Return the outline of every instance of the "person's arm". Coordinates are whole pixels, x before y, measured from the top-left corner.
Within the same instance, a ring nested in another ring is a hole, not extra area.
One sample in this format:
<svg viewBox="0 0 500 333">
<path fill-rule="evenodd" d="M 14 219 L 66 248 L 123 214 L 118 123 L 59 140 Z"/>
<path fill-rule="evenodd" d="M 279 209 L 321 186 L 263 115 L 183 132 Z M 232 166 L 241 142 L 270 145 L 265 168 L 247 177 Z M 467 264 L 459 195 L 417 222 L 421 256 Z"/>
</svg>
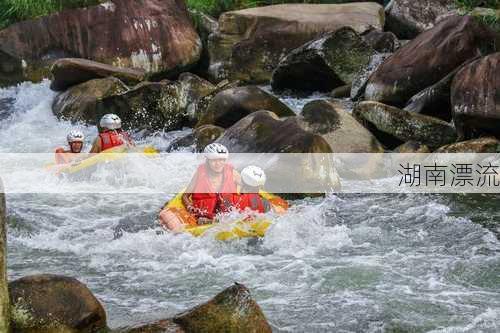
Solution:
<svg viewBox="0 0 500 333">
<path fill-rule="evenodd" d="M 89 153 L 91 154 L 94 153 L 100 153 L 102 150 L 101 141 L 99 135 L 94 141 L 91 149 Z"/>
<path fill-rule="evenodd" d="M 197 171 L 193 176 L 191 180 L 183 194 L 181 198 L 184 206 L 187 210 L 191 212 L 192 210 L 192 202 L 191 198 L 197 179 Z"/>
</svg>

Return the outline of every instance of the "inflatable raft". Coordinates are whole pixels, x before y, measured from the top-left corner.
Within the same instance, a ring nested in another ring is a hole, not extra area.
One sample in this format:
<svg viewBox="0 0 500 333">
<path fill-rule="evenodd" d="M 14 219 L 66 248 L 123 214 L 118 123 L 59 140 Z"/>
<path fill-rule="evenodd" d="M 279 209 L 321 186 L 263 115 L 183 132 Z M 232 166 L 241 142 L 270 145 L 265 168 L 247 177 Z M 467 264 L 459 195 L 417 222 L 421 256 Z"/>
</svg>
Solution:
<svg viewBox="0 0 500 333">
<path fill-rule="evenodd" d="M 183 192 L 178 194 L 164 206 L 164 209 L 168 209 L 178 217 L 186 226 L 184 231 L 196 237 L 202 236 L 213 231 L 215 239 L 224 241 L 233 239 L 263 237 L 273 222 L 267 218 L 238 220 L 230 223 L 218 223 L 202 225 L 197 225 L 195 217 L 189 213 L 182 202 L 182 198 Z M 275 195 L 262 191 L 260 193 L 261 197 L 270 201 L 273 206 L 278 206 L 284 210 L 288 208 L 288 202 Z"/>
<path fill-rule="evenodd" d="M 73 175 L 89 169 L 103 163 L 120 160 L 126 157 L 128 153 L 138 153 L 148 155 L 154 155 L 158 153 L 156 149 L 153 146 L 133 147 L 120 146 L 118 147 L 111 148 L 98 154 L 94 154 L 90 157 L 75 163 L 58 165 L 59 164 L 52 164 L 47 167 L 53 170 L 58 174 Z"/>
</svg>

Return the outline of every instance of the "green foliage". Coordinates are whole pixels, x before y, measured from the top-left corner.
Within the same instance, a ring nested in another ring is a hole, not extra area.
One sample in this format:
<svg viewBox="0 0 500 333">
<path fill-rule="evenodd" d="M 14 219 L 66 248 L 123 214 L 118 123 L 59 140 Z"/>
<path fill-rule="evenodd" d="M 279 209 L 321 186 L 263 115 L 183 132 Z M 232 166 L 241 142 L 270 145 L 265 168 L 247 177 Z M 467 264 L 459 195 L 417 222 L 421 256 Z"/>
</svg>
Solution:
<svg viewBox="0 0 500 333">
<path fill-rule="evenodd" d="M 84 7 L 94 5 L 100 2 L 99 0 L 0 0 L 0 30 L 10 24 L 20 21 L 34 18 L 56 12 L 68 8 L 73 8 Z"/>
<path fill-rule="evenodd" d="M 477 7 L 484 7 L 496 9 L 500 9 L 500 0 L 455 0 L 455 4 L 460 8 L 469 10 L 474 8 Z"/>
</svg>

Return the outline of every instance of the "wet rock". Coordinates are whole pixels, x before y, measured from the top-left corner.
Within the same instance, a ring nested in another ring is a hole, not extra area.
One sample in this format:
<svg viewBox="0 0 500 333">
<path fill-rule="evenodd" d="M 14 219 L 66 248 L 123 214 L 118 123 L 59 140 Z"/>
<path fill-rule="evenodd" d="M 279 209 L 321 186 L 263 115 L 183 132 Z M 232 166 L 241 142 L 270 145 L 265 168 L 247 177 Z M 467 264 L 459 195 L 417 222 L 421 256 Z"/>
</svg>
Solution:
<svg viewBox="0 0 500 333">
<path fill-rule="evenodd" d="M 391 32 L 387 32 L 381 31 L 374 29 L 370 30 L 362 35 L 363 40 L 369 45 L 376 51 L 380 53 L 394 53 L 397 49 L 401 47 L 401 44 L 397 37 Z"/>
<path fill-rule="evenodd" d="M 351 89 L 351 85 L 349 84 L 334 89 L 330 94 L 331 97 L 334 98 L 346 98 L 350 97 Z"/>
<path fill-rule="evenodd" d="M 110 96 L 99 101 L 96 110 L 98 117 L 93 119 L 98 119 L 103 115 L 107 113 L 115 113 L 122 119 L 122 123 L 127 128 L 131 128 L 139 130 L 156 130 L 160 129 L 169 130 L 178 130 L 189 123 L 189 118 L 183 106 L 182 91 L 178 83 L 165 81 L 159 82 L 143 82 L 128 91 L 124 93 Z"/>
<path fill-rule="evenodd" d="M 384 151 L 383 147 L 372 134 L 338 104 L 324 100 L 319 100 L 310 102 L 304 106 L 301 114 L 306 124 L 305 129 L 315 134 L 321 135 L 328 143 L 334 153 L 379 153 Z"/>
<path fill-rule="evenodd" d="M 480 55 L 494 51 L 495 34 L 483 24 L 469 16 L 453 16 L 439 23 L 436 27 L 421 34 L 416 38 L 401 48 L 389 58 L 373 73 L 368 82 L 365 93 L 365 99 L 403 107 L 411 97 L 426 88 L 436 83 L 463 63 Z"/>
<path fill-rule="evenodd" d="M 194 122 L 188 111 L 190 105 L 197 102 L 203 95 L 214 89 L 213 85 L 191 74 L 183 74 L 177 82 L 171 82 L 166 80 L 158 82 L 143 82 L 130 89 L 126 88 L 117 78 L 95 79 L 73 87 L 56 97 L 53 106 L 53 111 L 58 117 L 75 121 L 81 121 L 91 125 L 98 124 L 99 119 L 106 113 L 115 113 L 121 118 L 124 128 L 139 130 L 176 130 Z"/>
<path fill-rule="evenodd" d="M 96 124 L 98 119 L 102 115 L 98 113 L 98 105 L 102 99 L 126 92 L 128 89 L 119 79 L 111 77 L 102 79 L 94 79 L 72 87 L 66 91 L 58 95 L 53 102 L 52 109 L 55 115 L 59 118 L 66 119 L 77 122 L 81 121 Z"/>
<path fill-rule="evenodd" d="M 432 28 L 443 15 L 451 14 L 454 9 L 454 0 L 421 0 L 417 1 L 411 0 L 392 0 L 386 11 L 387 22 L 386 29 L 395 33 L 399 38 L 406 39 L 412 39 L 422 32 Z"/>
<path fill-rule="evenodd" d="M 216 142 L 223 144 L 228 147 L 230 153 L 264 153 L 247 155 L 249 159 L 245 161 L 243 156 L 239 154 L 240 164 L 236 167 L 242 167 L 251 164 L 264 166 L 268 177 L 267 188 L 277 189 L 282 193 L 295 193 L 314 192 L 312 188 L 322 190 L 326 188 L 339 188 L 338 176 L 333 165 L 322 160 L 322 154 L 314 153 L 331 153 L 332 149 L 326 140 L 320 135 L 312 133 L 304 129 L 303 120 L 299 117 L 280 118 L 274 113 L 267 111 L 257 111 L 245 117 L 229 128 L 225 132 Z M 280 154 L 270 164 L 269 157 L 267 153 L 310 153 L 297 166 L 297 161 L 290 162 L 287 158 L 291 154 Z"/>
<path fill-rule="evenodd" d="M 111 76 L 119 79 L 126 84 L 130 85 L 134 85 L 145 79 L 145 71 L 140 69 L 121 68 L 85 59 L 73 58 L 64 58 L 55 61 L 51 68 L 53 79 L 51 83 L 51 89 L 57 91 L 63 91 L 70 87 L 93 79 L 104 78 Z"/>
<path fill-rule="evenodd" d="M 194 115 L 194 119 L 198 122 L 205 113 L 214 97 L 220 92 L 238 87 L 241 83 L 239 81 L 235 81 L 231 82 L 227 80 L 222 80 L 224 81 L 219 82 L 213 91 L 207 95 L 202 97 L 197 101 L 189 105 L 188 107 L 190 118 Z"/>
<path fill-rule="evenodd" d="M 216 141 L 222 144 L 226 145 L 231 152 L 240 153 L 294 153 L 331 152 L 330 146 L 321 136 L 310 133 L 304 130 L 297 122 L 296 117 L 281 119 L 274 113 L 267 111 L 257 111 L 245 117 L 226 130 L 224 134 Z"/>
<path fill-rule="evenodd" d="M 213 125 L 203 125 L 199 127 L 194 129 L 193 132 L 186 135 L 178 138 L 173 141 L 166 149 L 167 152 L 178 151 L 176 150 L 191 148 L 187 150 L 193 151 L 200 152 L 209 144 L 214 142 L 224 133 L 225 129 L 221 127 Z"/>
<path fill-rule="evenodd" d="M 271 78 L 272 71 L 284 55 L 327 32 L 331 32 L 343 27 L 350 27 L 360 34 L 372 27 L 382 30 L 384 23 L 384 16 L 383 7 L 377 3 L 365 3 L 341 4 L 290 4 L 259 7 L 224 13 L 219 19 L 219 30 L 210 36 L 209 41 L 210 64 L 209 73 L 214 80 L 229 79 L 255 83 L 268 82 Z"/>
<path fill-rule="evenodd" d="M 49 332 L 74 332 L 91 333 L 106 329 L 106 315 L 103 307 L 87 287 L 76 279 L 68 277 L 47 274 L 29 276 L 10 282 L 9 287 L 12 317 L 11 319 L 14 332 L 44 333 Z"/>
<path fill-rule="evenodd" d="M 24 78 L 35 80 L 48 75 L 49 68 L 54 60 L 69 57 L 84 58 L 119 67 L 140 68 L 153 75 L 163 77 L 173 75 L 197 62 L 201 51 L 201 41 L 193 26 L 184 1 L 176 0 L 114 0 L 92 7 L 66 10 L 50 15 L 13 24 L 0 32 L 0 54 L 9 54 L 14 68 L 0 71 L 0 77 L 20 75 Z"/>
<path fill-rule="evenodd" d="M 434 152 L 437 153 L 500 153 L 500 141 L 493 137 L 483 137 L 485 138 L 474 139 L 466 141 L 456 143 L 448 145 L 441 147 Z"/>
<path fill-rule="evenodd" d="M 305 91 L 310 92 L 319 91 L 326 92 L 352 82 L 355 74 L 368 64 L 370 57 L 375 51 L 351 28 L 345 27 L 312 41 L 293 51 L 280 61 L 272 76 L 272 89 L 278 91 L 288 89 L 298 91 Z"/>
<path fill-rule="evenodd" d="M 212 125 L 203 125 L 193 130 L 194 141 L 197 151 L 202 151 L 205 147 L 211 143 L 215 142 L 218 138 L 222 136 L 225 131 L 225 129 L 221 127 Z"/>
<path fill-rule="evenodd" d="M 181 109 L 185 109 L 185 111 L 191 123 L 194 124 L 197 122 L 196 107 L 199 101 L 204 97 L 209 95 L 217 89 L 213 84 L 198 76 L 194 74 L 188 73 L 184 73 L 179 76 L 178 81 L 180 92 L 180 105 Z"/>
<path fill-rule="evenodd" d="M 273 112 L 280 117 L 292 116 L 296 115 L 292 110 L 278 99 L 256 86 L 245 86 L 224 90 L 215 95 L 209 104 L 207 109 L 200 117 L 197 127 L 206 124 L 213 124 L 225 128 L 229 127 L 252 112 L 263 110 L 267 110 Z"/>
<path fill-rule="evenodd" d="M 5 86 L 13 85 L 19 82 L 23 81 L 23 70 L 22 61 L 14 57 L 9 54 L 4 52 L 0 48 L 0 87 Z"/>
<path fill-rule="evenodd" d="M 432 148 L 455 142 L 457 137 L 454 127 L 448 123 L 439 119 L 406 111 L 380 103 L 368 101 L 359 103 L 355 109 L 355 115 L 370 127 L 389 136 L 384 137 L 376 135 L 382 142 L 390 147 L 394 147 L 401 143 L 396 140 L 391 140 L 392 137 L 404 142 L 409 141 L 416 141 Z"/>
<path fill-rule="evenodd" d="M 370 77 L 384 61 L 392 55 L 392 53 L 382 53 L 380 54 L 376 53 L 370 57 L 369 63 L 356 74 L 351 85 L 351 91 L 350 96 L 352 100 L 357 100 L 364 95 L 365 90 L 368 80 Z"/>
<path fill-rule="evenodd" d="M 496 53 L 475 61 L 462 68 L 455 76 L 452 83 L 451 92 L 451 101 L 454 121 L 458 131 L 460 138 L 472 138 L 481 134 L 485 134 L 500 135 L 500 82 L 498 78 L 498 74 L 500 70 L 500 53 Z"/>
<path fill-rule="evenodd" d="M 394 153 L 430 153 L 431 151 L 428 146 L 425 145 L 415 141 L 409 141 L 399 146 L 394 149 Z"/>
<path fill-rule="evenodd" d="M 184 331 L 188 333 L 193 332 L 218 332 L 259 333 L 272 332 L 271 328 L 258 304 L 252 298 L 250 292 L 246 287 L 237 283 L 233 286 L 228 288 L 217 295 L 210 301 L 178 315 L 174 317 L 173 321 L 181 326 Z"/>
</svg>

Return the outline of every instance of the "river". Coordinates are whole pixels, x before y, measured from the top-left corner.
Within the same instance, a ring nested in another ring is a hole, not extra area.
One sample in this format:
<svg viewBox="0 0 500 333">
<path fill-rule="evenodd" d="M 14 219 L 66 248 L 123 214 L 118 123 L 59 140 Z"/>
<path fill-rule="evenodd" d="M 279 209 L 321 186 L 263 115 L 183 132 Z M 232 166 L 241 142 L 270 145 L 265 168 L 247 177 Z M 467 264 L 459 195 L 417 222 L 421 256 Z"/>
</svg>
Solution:
<svg viewBox="0 0 500 333">
<path fill-rule="evenodd" d="M 114 239 L 114 232 L 118 224 L 154 226 L 155 213 L 169 197 L 149 194 L 73 194 L 12 194 L 7 197 L 10 228 L 8 238 L 9 279 L 37 273 L 53 273 L 73 276 L 88 285 L 106 307 L 110 327 L 116 327 L 140 321 L 165 318 L 205 301 L 236 281 L 248 286 L 276 332 L 500 332 L 500 243 L 498 239 L 500 214 L 498 197 L 493 195 L 330 195 L 325 198 L 296 200 L 289 214 L 278 218 L 264 239 L 257 241 L 244 240 L 224 243 L 211 239 L 163 233 L 156 228 L 123 233 L 122 238 Z M 50 109 L 55 94 L 50 91 L 48 81 L 38 84 L 24 83 L 19 86 L 0 90 L 0 153 L 25 152 L 50 152 L 64 141 L 71 124 L 54 118 Z M 164 148 L 175 138 L 189 132 L 188 130 L 155 134 L 142 141 Z M 80 126 L 89 139 L 96 134 L 96 128 Z M 47 188 L 58 186 L 58 180 L 44 177 Z M 299 109 L 302 101 L 284 100 Z"/>
</svg>

